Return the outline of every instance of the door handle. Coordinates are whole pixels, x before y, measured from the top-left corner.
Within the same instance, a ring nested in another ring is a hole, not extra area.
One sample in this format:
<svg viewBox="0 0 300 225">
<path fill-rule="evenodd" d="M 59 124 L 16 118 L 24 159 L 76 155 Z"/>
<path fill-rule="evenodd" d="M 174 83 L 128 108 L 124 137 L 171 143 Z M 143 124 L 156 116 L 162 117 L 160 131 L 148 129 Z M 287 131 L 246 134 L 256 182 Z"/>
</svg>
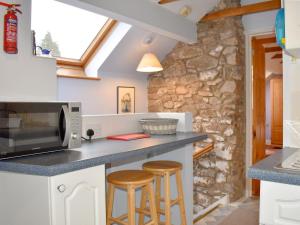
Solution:
<svg viewBox="0 0 300 225">
<path fill-rule="evenodd" d="M 61 193 L 65 192 L 66 188 L 67 187 L 63 184 L 62 184 L 58 186 L 57 189 L 60 193 Z"/>
</svg>

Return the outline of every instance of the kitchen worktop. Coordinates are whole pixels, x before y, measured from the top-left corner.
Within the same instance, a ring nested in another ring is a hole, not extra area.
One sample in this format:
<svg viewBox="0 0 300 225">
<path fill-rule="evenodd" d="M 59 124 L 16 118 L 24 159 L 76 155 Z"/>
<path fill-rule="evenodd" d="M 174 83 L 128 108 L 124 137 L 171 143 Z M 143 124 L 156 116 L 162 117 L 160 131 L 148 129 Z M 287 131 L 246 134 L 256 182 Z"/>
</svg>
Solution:
<svg viewBox="0 0 300 225">
<path fill-rule="evenodd" d="M 294 171 L 283 169 L 276 168 L 276 167 L 280 166 L 283 161 L 296 152 L 300 150 L 295 148 L 285 148 L 281 150 L 279 150 L 274 154 L 257 163 L 248 169 L 248 177 L 254 179 L 273 182 L 288 184 L 296 185 L 300 185 L 300 170 L 298 171 Z"/>
<path fill-rule="evenodd" d="M 102 139 L 96 139 L 91 142 L 83 142 L 82 147 L 74 150 L 69 150 L 19 158 L 0 161 L 0 172 L 4 171 L 43 176 L 52 176 L 78 170 L 105 164 L 115 163 L 128 160 L 139 157 L 146 156 L 150 157 L 172 151 L 188 144 L 206 139 L 208 135 L 189 132 L 185 133 L 179 132 L 174 135 L 153 135 L 149 138 L 130 141 L 121 141 Z"/>
</svg>

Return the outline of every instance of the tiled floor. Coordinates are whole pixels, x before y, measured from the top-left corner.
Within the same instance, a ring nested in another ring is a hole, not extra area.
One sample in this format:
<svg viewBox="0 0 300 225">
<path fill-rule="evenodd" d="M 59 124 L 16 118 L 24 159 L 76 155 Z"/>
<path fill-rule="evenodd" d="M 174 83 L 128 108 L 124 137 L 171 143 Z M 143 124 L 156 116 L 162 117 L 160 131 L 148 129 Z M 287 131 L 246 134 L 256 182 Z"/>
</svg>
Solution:
<svg viewBox="0 0 300 225">
<path fill-rule="evenodd" d="M 215 210 L 207 216 L 201 220 L 196 223 L 195 225 L 242 225 L 240 224 L 247 225 L 257 225 L 259 224 L 258 220 L 259 216 L 259 200 L 257 199 L 251 199 L 253 198 L 243 201 L 237 202 L 230 204 L 227 206 L 220 207 Z"/>
</svg>

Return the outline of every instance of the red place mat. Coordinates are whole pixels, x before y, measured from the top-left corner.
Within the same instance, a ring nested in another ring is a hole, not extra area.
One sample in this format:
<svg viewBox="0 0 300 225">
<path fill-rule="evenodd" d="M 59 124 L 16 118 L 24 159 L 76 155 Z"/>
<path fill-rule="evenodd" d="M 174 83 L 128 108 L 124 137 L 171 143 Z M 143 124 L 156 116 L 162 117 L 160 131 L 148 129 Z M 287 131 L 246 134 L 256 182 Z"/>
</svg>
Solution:
<svg viewBox="0 0 300 225">
<path fill-rule="evenodd" d="M 107 139 L 112 140 L 118 140 L 127 141 L 139 139 L 148 138 L 151 136 L 149 134 L 135 133 L 131 134 L 127 134 L 119 135 L 108 136 Z"/>
</svg>

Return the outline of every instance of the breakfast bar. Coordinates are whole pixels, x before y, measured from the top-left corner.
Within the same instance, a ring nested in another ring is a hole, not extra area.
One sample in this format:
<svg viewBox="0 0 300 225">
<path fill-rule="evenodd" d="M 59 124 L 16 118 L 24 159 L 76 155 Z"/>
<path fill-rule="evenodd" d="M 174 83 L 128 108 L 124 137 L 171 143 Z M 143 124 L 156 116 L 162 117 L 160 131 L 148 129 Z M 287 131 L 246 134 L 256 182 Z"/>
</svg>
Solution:
<svg viewBox="0 0 300 225">
<path fill-rule="evenodd" d="M 116 123 L 115 130 L 122 119 L 124 123 L 129 121 L 133 124 L 141 118 L 157 116 L 164 117 L 178 117 L 179 121 L 177 133 L 170 135 L 153 135 L 149 138 L 127 141 L 109 140 L 104 137 L 83 142 L 81 147 L 69 150 L 5 160 L 0 161 L 0 178 L 1 182 L 0 195 L 0 213 L 0 224 L 17 225 L 29 224 L 34 225 L 60 225 L 64 224 L 81 225 L 106 225 L 106 175 L 114 171 L 127 170 L 141 170 L 144 162 L 159 160 L 173 160 L 182 164 L 182 175 L 187 224 L 192 224 L 193 188 L 193 164 L 192 157 L 194 149 L 192 143 L 205 140 L 208 135 L 191 132 L 191 122 L 189 114 L 145 114 L 132 116 L 112 116 L 114 122 L 110 121 L 112 125 Z M 117 201 L 114 207 L 114 213 L 121 214 L 127 211 L 127 196 L 121 191 L 117 191 L 116 196 Z M 179 225 L 180 221 L 179 207 L 173 207 L 172 212 L 172 224 Z M 176 197 L 176 180 L 171 178 L 170 183 L 172 200 Z M 91 118 L 85 118 L 83 122 L 83 131 L 88 123 Z M 138 128 L 127 126 L 128 132 L 134 131 L 139 132 Z M 103 127 L 102 136 L 113 134 Z M 136 203 L 140 202 L 140 191 L 137 191 Z M 99 117 L 97 121 L 108 120 L 108 116 Z M 13 217 L 12 212 L 18 213 L 18 217 Z"/>
<path fill-rule="evenodd" d="M 188 144 L 206 139 L 207 135 L 189 132 L 187 133 L 179 132 L 175 135 L 168 135 L 164 136 L 158 135 L 154 135 L 150 138 L 128 141 L 106 140 L 105 138 L 94 140 L 90 142 L 85 141 L 82 145 L 82 147 L 74 150 L 69 150 L 46 154 L 47 155 L 38 155 L 27 157 L 22 157 L 9 160 L 0 161 L 0 171 L 20 173 L 31 175 L 48 176 L 53 176 L 91 167 L 98 166 L 104 164 L 114 165 L 137 161 L 142 158 L 147 158 L 156 156 L 181 148 Z"/>
</svg>

